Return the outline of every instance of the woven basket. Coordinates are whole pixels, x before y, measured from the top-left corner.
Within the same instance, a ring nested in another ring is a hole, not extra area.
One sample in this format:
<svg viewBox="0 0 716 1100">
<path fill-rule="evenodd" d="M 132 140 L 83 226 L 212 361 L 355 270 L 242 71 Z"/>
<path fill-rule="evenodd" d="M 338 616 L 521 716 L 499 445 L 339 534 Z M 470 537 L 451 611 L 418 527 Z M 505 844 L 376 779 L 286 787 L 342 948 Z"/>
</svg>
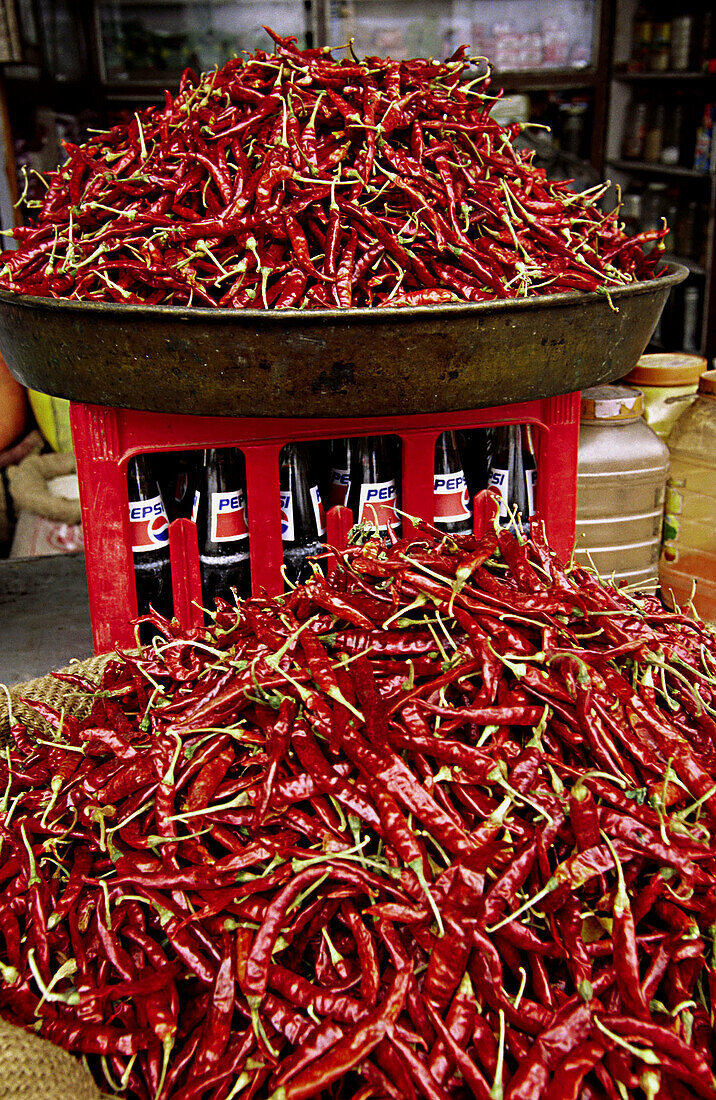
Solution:
<svg viewBox="0 0 716 1100">
<path fill-rule="evenodd" d="M 25 699 L 44 703 L 60 711 L 64 711 L 80 719 L 91 711 L 92 699 L 75 686 L 58 679 L 51 673 L 35 679 L 14 685 L 8 688 L 13 720 L 27 725 L 29 729 L 43 735 L 50 733 L 50 726 L 30 707 L 20 700 Z M 98 684 L 103 671 L 113 654 L 107 653 L 74 663 L 57 671 L 82 676 Z M 0 691 L 0 744 L 4 745 L 8 740 L 11 722 L 9 709 L 8 696 L 4 691 Z"/>
<path fill-rule="evenodd" d="M 59 1047 L 0 1018 L 0 1100 L 101 1100 L 102 1096 L 88 1072 L 79 1060 Z"/>
<path fill-rule="evenodd" d="M 102 1095 L 80 1060 L 52 1043 L 28 1032 L 0 1017 L 0 1100 L 101 1100 Z M 75 687 L 49 674 L 14 686 L 0 693 L 0 744 L 5 744 L 10 737 L 10 701 L 13 719 L 27 725 L 31 734 L 42 736 L 50 732 L 50 727 L 32 708 L 21 702 L 22 698 L 38 701 L 80 718 L 89 714 L 92 699 Z M 83 676 L 97 683 L 112 654 L 105 654 L 65 667 L 59 671 Z"/>
</svg>

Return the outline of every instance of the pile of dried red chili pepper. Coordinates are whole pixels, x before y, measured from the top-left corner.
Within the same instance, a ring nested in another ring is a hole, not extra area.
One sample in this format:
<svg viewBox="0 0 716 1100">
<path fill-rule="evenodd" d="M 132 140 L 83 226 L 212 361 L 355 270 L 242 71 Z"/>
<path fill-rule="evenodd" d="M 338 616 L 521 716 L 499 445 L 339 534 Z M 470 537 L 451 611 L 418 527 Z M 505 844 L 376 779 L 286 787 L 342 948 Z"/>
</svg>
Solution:
<svg viewBox="0 0 716 1100">
<path fill-rule="evenodd" d="M 259 51 L 208 74 L 185 73 L 176 97 L 167 92 L 165 106 L 139 110 L 130 122 L 92 136 L 84 145 L 65 144 L 68 162 L 49 175 L 34 223 L 13 232 L 19 247 L 0 256 L 0 288 L 25 294 L 97 301 L 237 308 L 326 308 L 478 301 L 577 290 L 594 291 L 654 277 L 664 229 L 629 238 L 620 226 L 618 208 L 605 215 L 598 206 L 607 184 L 577 195 L 566 181 L 551 181 L 514 142 L 521 127 L 504 128 L 490 116 L 489 78 L 471 65 L 463 46 L 448 61 L 334 58 L 328 49 L 299 50 L 294 41 L 271 33 L 276 52 Z"/>
<path fill-rule="evenodd" d="M 97 1077 L 128 1097 L 402 1100 L 461 1098 L 536 1100 L 713 1097 L 716 891 L 716 637 L 687 614 L 666 612 L 655 596 L 636 599 L 603 584 L 579 566 L 563 567 L 539 536 L 526 545 L 508 532 L 438 541 L 426 530 L 385 550 L 375 540 L 340 553 L 332 577 L 319 576 L 280 599 L 218 606 L 214 626 L 185 635 L 159 618 L 154 645 L 109 664 L 89 718 L 81 722 L 38 705 L 54 732 L 37 742 L 19 725 L 3 754 L 0 880 L 1 1012 L 86 1057 Z"/>
</svg>

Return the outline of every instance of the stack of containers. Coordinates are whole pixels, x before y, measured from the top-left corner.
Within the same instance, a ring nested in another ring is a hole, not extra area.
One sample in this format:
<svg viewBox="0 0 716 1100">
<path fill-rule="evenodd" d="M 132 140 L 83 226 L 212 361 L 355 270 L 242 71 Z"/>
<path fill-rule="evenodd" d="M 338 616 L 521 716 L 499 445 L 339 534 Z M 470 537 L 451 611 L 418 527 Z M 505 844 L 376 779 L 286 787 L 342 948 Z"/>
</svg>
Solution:
<svg viewBox="0 0 716 1100">
<path fill-rule="evenodd" d="M 669 450 L 643 418 L 644 400 L 640 391 L 623 385 L 601 385 L 582 391 L 577 480 L 577 503 L 575 559 L 582 564 L 594 567 L 602 577 L 643 591 L 656 589 L 666 481 L 669 468 Z"/>
<path fill-rule="evenodd" d="M 697 612 L 707 621 L 716 623 L 716 370 L 708 370 L 700 376 L 696 400 L 684 415 L 680 418 L 670 434 L 671 469 L 668 484 L 664 525 L 664 541 L 659 571 L 662 591 L 668 600 L 670 592 L 680 606 L 692 599 Z"/>
<path fill-rule="evenodd" d="M 641 356 L 636 366 L 623 380 L 627 384 L 640 388 L 644 398 L 644 420 L 663 439 L 667 439 L 676 422 L 695 400 L 700 375 L 707 369 L 707 360 L 701 356 L 685 353 L 655 353 Z"/>
</svg>

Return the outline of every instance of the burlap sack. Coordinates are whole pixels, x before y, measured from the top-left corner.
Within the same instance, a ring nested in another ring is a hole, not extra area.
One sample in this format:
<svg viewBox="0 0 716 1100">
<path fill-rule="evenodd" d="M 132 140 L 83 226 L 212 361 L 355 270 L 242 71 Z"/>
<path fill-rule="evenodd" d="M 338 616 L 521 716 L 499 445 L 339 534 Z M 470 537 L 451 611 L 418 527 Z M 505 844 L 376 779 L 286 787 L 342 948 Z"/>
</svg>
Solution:
<svg viewBox="0 0 716 1100">
<path fill-rule="evenodd" d="M 0 1100 L 101 1100 L 102 1095 L 97 1088 L 88 1072 L 78 1059 L 55 1045 L 0 1018 Z"/>
<path fill-rule="evenodd" d="M 79 524 L 81 520 L 79 500 L 67 498 L 53 494 L 48 487 L 48 483 L 54 478 L 74 473 L 76 469 L 74 455 L 65 453 L 39 455 L 33 454 L 24 459 L 18 466 L 9 468 L 8 478 L 16 514 L 25 511 L 61 523 L 71 525 Z"/>
<path fill-rule="evenodd" d="M 0 546 L 10 541 L 13 533 L 15 514 L 10 502 L 6 471 L 10 467 L 18 464 L 30 454 L 36 451 L 40 451 L 43 445 L 43 439 L 35 429 L 11 448 L 0 452 Z"/>
<path fill-rule="evenodd" d="M 43 446 L 43 438 L 37 430 L 33 430 L 10 448 L 0 452 L 0 470 L 17 465 L 31 453 L 41 451 Z"/>
<path fill-rule="evenodd" d="M 9 542 L 12 536 L 13 530 L 13 524 L 11 520 L 8 508 L 8 499 L 5 487 L 5 483 L 0 471 L 0 546 Z"/>
<path fill-rule="evenodd" d="M 18 721 L 45 735 L 50 732 L 50 728 L 36 712 L 20 701 L 24 698 L 44 703 L 59 711 L 63 710 L 80 719 L 89 714 L 92 704 L 92 698 L 76 687 L 48 674 L 41 677 L 5 688 L 0 686 L 0 745 L 5 744 L 9 736 L 10 724 L 10 706 L 14 722 Z M 96 656 L 57 670 L 64 673 L 79 675 L 98 683 L 105 665 L 113 654 L 109 653 Z"/>
</svg>

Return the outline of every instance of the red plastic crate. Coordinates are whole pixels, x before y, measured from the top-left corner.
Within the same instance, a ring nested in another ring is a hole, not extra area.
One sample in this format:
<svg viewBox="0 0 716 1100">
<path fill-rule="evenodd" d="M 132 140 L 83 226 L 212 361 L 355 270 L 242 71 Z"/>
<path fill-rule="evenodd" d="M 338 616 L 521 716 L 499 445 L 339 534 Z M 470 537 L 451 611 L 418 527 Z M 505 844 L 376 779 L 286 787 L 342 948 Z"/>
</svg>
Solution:
<svg viewBox="0 0 716 1100">
<path fill-rule="evenodd" d="M 406 512 L 432 521 L 434 446 L 441 431 L 451 429 L 469 429 L 511 423 L 528 423 L 534 426 L 537 446 L 537 508 L 544 519 L 550 544 L 562 555 L 570 554 L 575 536 L 577 456 L 579 421 L 579 392 L 492 408 L 456 412 L 368 418 L 236 418 L 165 414 L 73 403 L 70 412 L 80 491 L 91 619 L 96 653 L 135 642 L 130 620 L 138 615 L 128 516 L 127 464 L 135 454 L 197 449 L 211 446 L 240 448 L 245 455 L 248 517 L 253 592 L 276 594 L 283 590 L 279 465 L 279 452 L 288 441 L 310 441 L 371 435 L 397 435 L 402 442 L 402 479 L 400 507 Z M 195 602 L 200 602 L 197 540 L 193 525 L 183 520 L 169 525 L 175 613 L 185 627 L 203 621 Z M 329 537 L 334 537 L 339 516 L 330 516 Z"/>
</svg>

